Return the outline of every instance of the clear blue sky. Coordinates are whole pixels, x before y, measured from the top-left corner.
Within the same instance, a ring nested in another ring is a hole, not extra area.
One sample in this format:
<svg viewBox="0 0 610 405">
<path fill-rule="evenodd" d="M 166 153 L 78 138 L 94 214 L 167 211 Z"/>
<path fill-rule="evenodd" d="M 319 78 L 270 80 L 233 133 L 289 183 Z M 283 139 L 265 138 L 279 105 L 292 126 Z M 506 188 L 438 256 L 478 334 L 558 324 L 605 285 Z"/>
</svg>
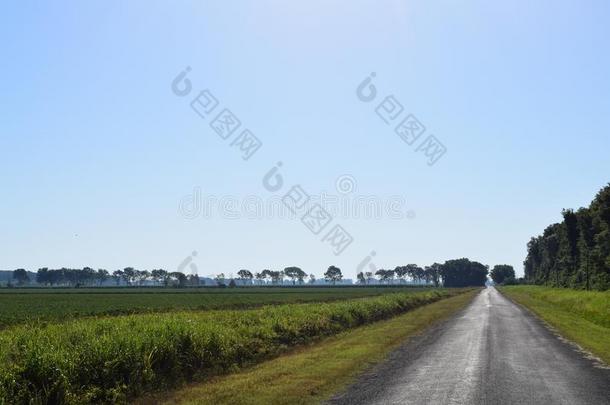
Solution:
<svg viewBox="0 0 610 405">
<path fill-rule="evenodd" d="M 3 191 L 0 201 L 0 268 L 71 267 L 173 269 L 195 249 L 200 274 L 235 273 L 239 269 L 280 269 L 293 264 L 319 276 L 332 263 L 353 278 L 357 264 L 374 249 L 377 268 L 414 263 L 425 265 L 463 256 L 489 264 L 510 263 L 521 273 L 528 239 L 561 218 L 561 209 L 586 205 L 610 178 L 610 9 L 608 1 L 296 1 L 112 1 L 4 2 L 0 7 L 0 181 Z M 186 219 L 178 214 L 178 202 L 196 186 L 213 195 L 272 195 L 261 186 L 261 177 L 280 159 L 287 184 L 300 183 L 311 193 L 334 190 L 336 177 L 347 173 L 357 180 L 359 194 L 380 196 L 403 195 L 417 216 L 408 220 L 338 220 L 354 236 L 354 243 L 338 258 L 298 221 L 275 219 L 256 220 Z M 170 82 L 188 64 L 195 92 L 208 87 L 265 145 L 246 163 L 189 108 L 190 97 L 180 98 L 171 93 Z M 375 115 L 373 105 L 358 101 L 354 88 L 372 71 L 381 96 L 392 94 L 448 147 L 446 155 L 432 168 Z"/>
</svg>

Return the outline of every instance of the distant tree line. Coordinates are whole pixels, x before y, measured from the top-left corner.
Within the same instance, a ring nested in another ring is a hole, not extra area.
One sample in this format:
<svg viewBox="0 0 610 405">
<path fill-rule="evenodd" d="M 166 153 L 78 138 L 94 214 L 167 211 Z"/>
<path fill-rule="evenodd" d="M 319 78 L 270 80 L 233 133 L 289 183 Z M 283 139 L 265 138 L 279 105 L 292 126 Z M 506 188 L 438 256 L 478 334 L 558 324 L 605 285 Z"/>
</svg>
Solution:
<svg viewBox="0 0 610 405">
<path fill-rule="evenodd" d="M 398 266 L 393 269 L 381 269 L 357 274 L 357 283 L 363 285 L 371 284 L 373 280 L 389 285 L 410 283 L 449 287 L 482 286 L 486 284 L 489 267 L 478 262 L 464 258 L 446 261 L 442 264 L 437 263 L 424 267 L 413 264 Z M 46 286 L 101 286 L 110 282 L 119 285 L 137 286 L 148 285 L 184 287 L 200 285 L 203 281 L 196 274 L 186 275 L 180 272 L 171 272 L 161 269 L 151 270 L 139 270 L 129 267 L 111 273 L 104 269 L 95 270 L 89 267 L 81 269 L 71 269 L 67 268 L 55 269 L 42 268 L 37 271 L 35 279 L 38 284 Z M 221 287 L 236 287 L 238 282 L 242 285 L 284 285 L 286 280 L 293 285 L 315 284 L 318 280 L 314 274 L 308 274 L 299 267 L 293 266 L 277 271 L 266 269 L 259 272 L 253 272 L 247 269 L 242 269 L 237 272 L 237 278 L 227 277 L 223 272 L 214 276 L 214 284 Z M 514 282 L 515 275 L 513 267 L 506 265 L 497 265 L 490 274 L 496 283 Z M 324 273 L 324 281 L 333 285 L 343 280 L 342 269 L 331 265 Z M 13 279 L 19 285 L 27 284 L 30 280 L 28 273 L 24 268 L 13 271 Z"/>
<path fill-rule="evenodd" d="M 186 275 L 180 272 L 171 272 L 161 269 L 151 270 L 138 270 L 130 267 L 110 273 L 104 269 L 95 270 L 89 267 L 81 269 L 62 268 L 58 269 L 41 268 L 37 271 L 35 279 L 36 283 L 46 286 L 100 286 L 110 280 L 117 285 L 125 284 L 131 286 L 141 286 L 149 282 L 162 286 L 177 286 L 181 287 L 197 285 L 201 282 L 198 275 Z M 281 284 L 287 279 L 291 281 L 293 285 L 305 283 L 307 277 L 310 283 L 316 282 L 316 278 L 314 274 L 307 275 L 300 267 L 286 267 L 283 271 L 274 271 L 266 269 L 257 274 L 245 269 L 239 270 L 237 280 L 261 284 L 268 282 L 272 284 Z M 26 269 L 18 269 L 13 272 L 12 278 L 19 287 L 32 281 Z M 341 269 L 331 265 L 325 274 L 325 280 L 334 283 L 342 279 Z M 231 277 L 228 281 L 223 272 L 213 277 L 217 285 L 224 286 L 235 286 L 235 280 Z"/>
<path fill-rule="evenodd" d="M 262 272 L 254 273 L 245 269 L 238 271 L 238 279 L 242 281 L 247 281 L 261 285 L 269 283 L 274 284 L 283 284 L 286 279 L 290 280 L 293 285 L 302 285 L 306 283 L 312 284 L 316 282 L 316 278 L 314 274 L 308 274 L 299 267 L 292 266 L 286 268 L 282 271 L 275 271 L 267 269 L 260 271 Z M 335 266 L 330 266 L 324 274 L 324 279 L 328 282 L 335 283 L 343 278 L 341 270 Z M 224 274 L 220 274 L 216 279 L 224 278 Z"/>
<path fill-rule="evenodd" d="M 386 269 L 380 269 L 374 272 L 358 272 L 357 277 L 357 283 L 363 285 L 369 284 L 375 279 L 384 284 L 406 284 L 409 280 L 418 284 L 431 284 L 437 287 L 441 285 L 448 287 L 479 286 L 485 285 L 488 273 L 488 266 L 463 258 L 464 259 L 449 260 L 443 264 L 435 263 L 430 266 L 421 267 L 415 264 L 409 264 L 405 266 L 399 266 L 392 270 Z M 303 285 L 308 275 L 298 267 L 288 267 L 282 271 L 263 270 L 257 274 L 243 268 L 238 273 L 238 280 L 249 282 L 261 285 L 269 283 L 273 285 L 283 283 L 286 278 L 294 284 Z M 330 266 L 324 274 L 324 281 L 334 284 L 343 278 L 341 269 L 335 266 Z M 214 277 L 219 284 L 223 284 L 226 276 L 222 273 Z M 316 282 L 315 274 L 310 274 L 308 283 L 312 284 Z M 514 280 L 514 270 L 509 266 L 512 271 L 512 277 Z"/>
<path fill-rule="evenodd" d="M 562 210 L 563 221 L 548 226 L 541 235 L 531 239 L 527 246 L 528 252 L 524 264 L 525 280 L 530 283 L 572 288 L 606 290 L 610 287 L 610 184 L 598 192 L 598 193 L 588 208 L 581 208 L 576 211 L 569 209 Z"/>
<path fill-rule="evenodd" d="M 169 286 L 178 286 L 182 287 L 190 285 L 197 285 L 200 279 L 195 275 L 186 275 L 180 272 L 169 272 L 162 269 L 158 269 L 150 271 L 146 270 L 137 270 L 131 267 L 128 267 L 122 270 L 117 270 L 111 273 L 104 269 L 95 270 L 89 267 L 81 269 L 71 269 L 67 268 L 55 269 L 42 268 L 37 271 L 36 278 L 36 282 L 43 285 L 50 286 L 99 286 L 110 279 L 118 285 L 122 283 L 132 286 L 142 285 L 149 280 L 158 285 Z"/>
<path fill-rule="evenodd" d="M 408 264 L 404 266 L 398 266 L 393 269 L 380 269 L 375 272 L 360 272 L 357 276 L 358 282 L 362 284 L 368 284 L 373 280 L 375 276 L 382 282 L 389 284 L 394 284 L 397 280 L 399 284 L 406 284 L 408 279 L 418 284 L 432 284 L 437 287 L 441 285 L 448 287 L 479 286 L 484 286 L 487 280 L 488 266 L 482 264 L 465 258 L 446 261 L 444 264 L 435 263 L 429 266 L 421 267 L 415 264 Z"/>
</svg>

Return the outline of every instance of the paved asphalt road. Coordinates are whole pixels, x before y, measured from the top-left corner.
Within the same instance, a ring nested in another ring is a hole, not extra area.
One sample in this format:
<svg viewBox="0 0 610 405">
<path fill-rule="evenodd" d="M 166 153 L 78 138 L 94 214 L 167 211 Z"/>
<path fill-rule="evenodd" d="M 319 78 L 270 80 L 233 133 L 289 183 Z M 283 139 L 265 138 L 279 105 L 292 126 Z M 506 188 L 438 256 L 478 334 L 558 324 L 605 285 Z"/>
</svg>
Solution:
<svg viewBox="0 0 610 405">
<path fill-rule="evenodd" d="M 334 404 L 569 404 L 610 404 L 610 370 L 601 367 L 552 333 L 535 317 L 503 296 L 494 288 L 487 288 L 480 293 L 469 306 L 453 318 L 405 344 L 391 355 L 388 360 L 363 376 L 343 394 L 329 401 Z"/>
</svg>

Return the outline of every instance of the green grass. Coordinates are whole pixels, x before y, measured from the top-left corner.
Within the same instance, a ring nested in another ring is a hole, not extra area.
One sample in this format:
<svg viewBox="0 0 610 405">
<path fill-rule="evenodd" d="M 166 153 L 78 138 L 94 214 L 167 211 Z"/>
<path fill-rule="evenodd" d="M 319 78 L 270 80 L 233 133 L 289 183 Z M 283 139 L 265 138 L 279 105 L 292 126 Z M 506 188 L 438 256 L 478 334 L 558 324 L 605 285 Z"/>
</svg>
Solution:
<svg viewBox="0 0 610 405">
<path fill-rule="evenodd" d="M 49 403 L 122 402 L 147 390 L 173 386 L 195 378 L 199 379 L 228 372 L 278 354 L 293 346 L 305 343 L 361 325 L 390 317 L 428 303 L 460 293 L 463 290 L 427 290 L 388 294 L 381 296 L 327 303 L 279 305 L 240 311 L 225 310 L 221 311 L 180 312 L 83 319 L 57 324 L 12 327 L 0 332 L 0 403 L 4 400 L 20 403 Z"/>
<path fill-rule="evenodd" d="M 603 292 L 553 288 L 538 286 L 506 286 L 499 289 L 509 297 L 528 308 L 541 318 L 557 329 L 559 333 L 601 358 L 605 363 L 610 364 L 610 291 Z"/>
<path fill-rule="evenodd" d="M 36 322 L 54 322 L 77 317 L 163 312 L 178 310 L 204 310 L 249 308 L 272 304 L 320 302 L 375 296 L 392 292 L 405 291 L 405 288 L 388 288 L 378 287 L 356 288 L 352 287 L 304 288 L 258 288 L 219 289 L 206 288 L 200 289 L 107 288 L 93 289 L 0 289 L 0 329 L 13 325 Z M 409 288 L 408 291 L 417 290 Z"/>
<path fill-rule="evenodd" d="M 449 317 L 467 305 L 479 290 L 473 291 L 430 304 L 389 319 L 347 331 L 313 344 L 301 347 L 289 353 L 239 372 L 224 376 L 216 377 L 204 383 L 192 384 L 181 389 L 160 395 L 144 397 L 137 403 L 146 404 L 154 403 L 177 404 L 279 404 L 319 404 L 347 386 L 362 372 L 373 364 L 381 360 L 408 338 L 424 330 L 432 324 Z"/>
</svg>

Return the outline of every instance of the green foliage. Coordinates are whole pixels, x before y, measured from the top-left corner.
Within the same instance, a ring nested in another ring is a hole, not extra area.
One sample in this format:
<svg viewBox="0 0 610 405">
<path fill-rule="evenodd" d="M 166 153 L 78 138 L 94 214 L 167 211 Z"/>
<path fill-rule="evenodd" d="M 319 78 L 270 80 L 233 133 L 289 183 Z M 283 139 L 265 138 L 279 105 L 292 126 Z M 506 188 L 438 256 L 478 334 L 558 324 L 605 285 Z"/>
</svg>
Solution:
<svg viewBox="0 0 610 405">
<path fill-rule="evenodd" d="M 335 284 L 336 282 L 341 280 L 343 276 L 341 271 L 338 267 L 334 266 L 330 266 L 324 274 L 325 279 Z"/>
<path fill-rule="evenodd" d="M 379 288 L 375 287 L 359 288 L 345 287 L 341 288 L 323 287 L 310 287 L 308 288 L 253 288 L 228 290 L 215 288 L 205 289 L 116 288 L 74 290 L 70 289 L 34 289 L 18 290 L 10 289 L 0 290 L 0 328 L 27 322 L 59 321 L 77 317 L 159 312 L 182 310 L 241 309 L 273 304 L 319 302 L 375 296 L 386 293 L 404 291 L 404 288 Z"/>
<path fill-rule="evenodd" d="M 464 258 L 460 259 L 448 260 L 440 268 L 443 280 L 443 285 L 446 287 L 483 286 L 487 280 L 488 267 L 480 263 Z"/>
<path fill-rule="evenodd" d="M 610 328 L 610 291 L 598 292 L 600 291 L 583 291 L 562 289 L 538 286 L 512 286 L 508 288 L 502 288 L 502 292 L 508 292 L 511 296 L 519 294 L 526 295 L 536 300 L 544 301 L 567 312 L 576 314 L 580 317 L 600 326 Z"/>
<path fill-rule="evenodd" d="M 428 279 L 433 282 L 435 287 L 439 287 L 442 275 L 442 265 L 438 263 L 434 263 L 430 266 L 426 266 L 424 271 Z"/>
<path fill-rule="evenodd" d="M 13 271 L 13 278 L 17 283 L 19 285 L 23 285 L 31 281 L 28 274 L 26 270 L 24 269 L 18 269 Z"/>
<path fill-rule="evenodd" d="M 577 211 L 567 210 L 562 211 L 564 220 L 560 223 L 550 225 L 544 231 L 542 235 L 531 239 L 528 245 L 528 253 L 524 264 L 526 280 L 531 283 L 542 284 L 559 287 L 606 290 L 610 287 L 610 184 L 599 192 L 588 208 L 581 208 Z"/>
<path fill-rule="evenodd" d="M 284 269 L 284 275 L 292 280 L 292 282 L 294 285 L 298 279 L 299 283 L 303 283 L 304 278 L 308 275 L 303 271 L 303 270 L 298 267 L 288 267 Z"/>
<path fill-rule="evenodd" d="M 500 284 L 504 283 L 511 284 L 515 284 L 515 272 L 513 267 L 509 265 L 495 265 L 490 273 L 490 276 L 495 283 Z"/>
<path fill-rule="evenodd" d="M 375 272 L 375 275 L 380 278 L 378 279 L 382 282 L 386 281 L 384 282 L 390 283 L 394 278 L 395 274 L 394 270 L 392 270 L 380 269 Z"/>
<path fill-rule="evenodd" d="M 118 286 L 122 281 L 129 285 L 137 283 L 141 284 L 148 280 L 167 286 L 170 279 L 173 275 L 178 278 L 185 277 L 181 272 L 170 273 L 161 269 L 150 271 L 146 270 L 140 271 L 128 266 L 123 270 L 116 270 L 111 275 L 107 270 L 103 269 L 95 270 L 89 267 L 81 269 L 71 269 L 67 268 L 55 269 L 50 269 L 45 267 L 38 270 L 36 276 L 36 283 L 47 286 L 66 286 L 101 285 L 112 277 Z"/>
<path fill-rule="evenodd" d="M 238 275 L 241 280 L 252 280 L 254 276 L 249 270 L 245 269 L 242 269 L 238 271 Z"/>
<path fill-rule="evenodd" d="M 171 386 L 182 382 L 226 372 L 281 352 L 286 348 L 370 322 L 390 317 L 428 303 L 460 293 L 460 290 L 429 290 L 425 292 L 396 293 L 369 298 L 328 303 L 271 306 L 258 309 L 238 311 L 182 312 L 79 320 L 57 324 L 13 327 L 0 332 L 0 403 L 83 403 L 100 402 L 109 403 L 124 402 L 143 391 Z"/>
</svg>

